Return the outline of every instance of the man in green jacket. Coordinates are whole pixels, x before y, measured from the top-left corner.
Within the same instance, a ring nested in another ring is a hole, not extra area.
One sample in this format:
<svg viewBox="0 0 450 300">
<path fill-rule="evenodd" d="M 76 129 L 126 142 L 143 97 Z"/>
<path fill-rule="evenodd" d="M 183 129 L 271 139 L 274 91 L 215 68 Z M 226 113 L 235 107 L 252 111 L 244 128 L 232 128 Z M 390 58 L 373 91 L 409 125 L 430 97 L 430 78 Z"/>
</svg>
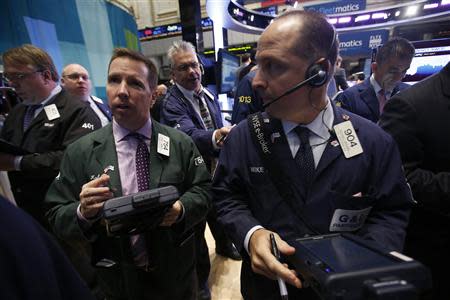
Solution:
<svg viewBox="0 0 450 300">
<path fill-rule="evenodd" d="M 209 185 L 209 176 L 203 160 L 194 144 L 188 136 L 174 129 L 162 125 L 151 119 L 149 111 L 154 102 L 152 95 L 157 79 L 156 69 L 152 62 L 139 53 L 127 49 L 119 48 L 114 51 L 108 68 L 107 95 L 113 114 L 113 123 L 79 140 L 68 147 L 63 159 L 60 173 L 51 186 L 46 198 L 49 208 L 47 216 L 56 235 L 70 243 L 81 244 L 92 243 L 92 263 L 98 267 L 102 288 L 108 299 L 197 299 L 193 228 L 206 214 L 210 206 Z M 117 238 L 107 236 L 102 216 L 103 203 L 109 199 L 167 185 L 176 185 L 181 196 L 166 213 L 158 227 L 139 234 Z"/>
</svg>

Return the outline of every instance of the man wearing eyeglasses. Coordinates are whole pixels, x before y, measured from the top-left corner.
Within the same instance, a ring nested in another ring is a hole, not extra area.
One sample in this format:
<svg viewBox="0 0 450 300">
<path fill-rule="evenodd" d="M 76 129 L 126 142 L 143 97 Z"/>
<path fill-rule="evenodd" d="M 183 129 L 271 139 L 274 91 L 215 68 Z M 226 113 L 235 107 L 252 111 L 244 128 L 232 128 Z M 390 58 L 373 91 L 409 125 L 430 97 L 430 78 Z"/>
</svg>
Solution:
<svg viewBox="0 0 450 300">
<path fill-rule="evenodd" d="M 23 101 L 12 109 L 6 119 L 0 137 L 6 141 L 25 150 L 23 153 L 7 153 L 0 148 L 0 170 L 8 171 L 11 188 L 18 206 L 33 216 L 42 225 L 48 229 L 43 202 L 48 188 L 58 173 L 63 152 L 68 145 L 80 137 L 101 127 L 100 122 L 88 105 L 78 101 L 74 101 L 58 84 L 59 77 L 51 57 L 43 50 L 32 45 L 24 45 L 19 47 L 10 49 L 3 53 L 4 77 L 9 84 Z"/>
<path fill-rule="evenodd" d="M 336 104 L 347 110 L 372 121 L 376 123 L 380 116 L 387 101 L 397 93 L 409 87 L 408 84 L 401 82 L 410 66 L 415 51 L 414 47 L 407 39 L 395 37 L 382 46 L 377 52 L 376 59 L 371 66 L 373 74 L 363 82 L 352 87 L 337 95 L 336 100 Z"/>
<path fill-rule="evenodd" d="M 111 120 L 111 112 L 108 105 L 104 104 L 102 100 L 92 95 L 91 96 L 92 84 L 89 75 L 88 71 L 82 66 L 78 64 L 70 64 L 63 68 L 61 82 L 61 86 L 74 98 L 81 101 L 88 103 L 99 119 L 102 125 L 102 126 L 106 126 Z"/>
<path fill-rule="evenodd" d="M 216 161 L 224 139 L 229 132 L 231 127 L 223 126 L 219 104 L 215 96 L 201 85 L 203 68 L 198 59 L 195 48 L 191 43 L 184 41 L 177 41 L 168 49 L 168 57 L 171 68 L 171 76 L 175 84 L 170 87 L 162 104 L 161 117 L 162 123 L 179 129 L 189 135 L 193 140 L 212 173 L 214 172 Z M 211 299 L 207 283 L 210 267 L 208 250 L 204 236 L 205 223 L 201 223 L 196 230 L 197 248 L 197 272 L 199 280 L 200 294 L 199 299 Z M 217 223 L 215 209 L 208 214 L 207 221 L 216 242 L 216 253 L 234 259 L 240 259 L 240 255 L 226 236 L 222 227 Z"/>
</svg>

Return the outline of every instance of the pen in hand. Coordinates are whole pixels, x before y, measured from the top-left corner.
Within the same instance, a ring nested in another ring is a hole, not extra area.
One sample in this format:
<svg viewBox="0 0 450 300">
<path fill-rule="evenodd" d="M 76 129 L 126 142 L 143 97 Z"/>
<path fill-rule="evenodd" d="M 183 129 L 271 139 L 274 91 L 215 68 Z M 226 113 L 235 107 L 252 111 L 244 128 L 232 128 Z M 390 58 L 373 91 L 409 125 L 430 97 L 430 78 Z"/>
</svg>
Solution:
<svg viewBox="0 0 450 300">
<path fill-rule="evenodd" d="M 280 294 L 282 300 L 288 300 L 288 294 L 285 282 L 278 276 L 277 278 Z M 281 258 L 281 257 L 276 243 L 274 234 L 272 233 L 270 233 L 270 239 L 272 251 L 272 253 L 276 258 L 279 262 Z"/>
</svg>

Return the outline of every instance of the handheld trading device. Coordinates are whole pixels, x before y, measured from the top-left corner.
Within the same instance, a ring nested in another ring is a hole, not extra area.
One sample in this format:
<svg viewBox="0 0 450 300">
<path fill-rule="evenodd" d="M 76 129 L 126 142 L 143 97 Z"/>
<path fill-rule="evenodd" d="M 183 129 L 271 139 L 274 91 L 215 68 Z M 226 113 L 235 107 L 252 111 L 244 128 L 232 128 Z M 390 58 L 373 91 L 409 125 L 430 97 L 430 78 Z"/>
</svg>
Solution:
<svg viewBox="0 0 450 300">
<path fill-rule="evenodd" d="M 103 218 L 105 222 L 108 235 L 115 236 L 130 234 L 136 234 L 154 228 L 160 224 L 166 212 L 179 198 L 178 190 L 173 186 L 167 186 L 125 196 L 113 198 L 105 201 L 103 208 Z"/>
<path fill-rule="evenodd" d="M 302 275 L 304 286 L 311 286 L 322 299 L 338 299 L 342 300 L 365 299 L 391 299 L 404 300 L 418 299 L 421 292 L 431 289 L 431 279 L 428 269 L 418 262 L 398 252 L 388 252 L 375 248 L 356 236 L 345 234 L 332 234 L 298 239 L 287 242 L 297 249 L 295 254 L 287 259 L 295 268 L 298 274 Z"/>
</svg>

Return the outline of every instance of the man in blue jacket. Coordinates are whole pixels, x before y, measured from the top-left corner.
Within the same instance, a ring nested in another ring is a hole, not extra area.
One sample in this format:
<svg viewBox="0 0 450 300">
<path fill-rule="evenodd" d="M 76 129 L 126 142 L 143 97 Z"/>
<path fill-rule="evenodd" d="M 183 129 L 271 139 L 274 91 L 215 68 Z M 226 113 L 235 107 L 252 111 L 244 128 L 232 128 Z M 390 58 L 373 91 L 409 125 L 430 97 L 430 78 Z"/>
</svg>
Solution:
<svg viewBox="0 0 450 300">
<path fill-rule="evenodd" d="M 334 70 L 338 44 L 333 26 L 329 24 L 324 16 L 315 12 L 291 11 L 274 20 L 259 38 L 257 57 L 259 67 L 252 84 L 260 94 L 267 108 L 265 113 L 253 116 L 237 125 L 230 133 L 221 152 L 217 169 L 213 181 L 213 195 L 219 219 L 243 256 L 241 275 L 241 291 L 245 299 L 281 299 L 275 278 L 279 277 L 288 283 L 289 299 L 317 299 L 310 289 L 299 289 L 303 284 L 296 273 L 278 261 L 271 252 L 269 233 L 274 233 L 281 255 L 292 256 L 296 250 L 288 244 L 291 239 L 313 235 L 343 232 L 350 232 L 387 249 L 398 250 L 402 249 L 412 199 L 402 171 L 399 152 L 393 139 L 376 125 L 358 116 L 334 106 L 327 96 L 327 87 Z M 305 80 L 308 84 L 298 85 Z"/>
<path fill-rule="evenodd" d="M 376 56 L 376 61 L 371 64 L 373 74 L 363 82 L 345 90 L 336 97 L 336 104 L 347 110 L 372 121 L 376 123 L 378 120 L 386 102 L 394 95 L 400 91 L 409 87 L 409 85 L 401 82 L 410 66 L 415 50 L 412 44 L 407 40 L 403 38 L 394 38 L 390 40 L 379 49 Z"/>
<path fill-rule="evenodd" d="M 177 128 L 191 137 L 196 145 L 210 170 L 214 172 L 218 154 L 223 144 L 223 141 L 232 127 L 223 126 L 219 104 L 215 96 L 201 85 L 201 81 L 203 72 L 203 68 L 197 57 L 195 49 L 189 42 L 179 41 L 174 43 L 168 51 L 168 58 L 171 66 L 172 78 L 175 83 L 168 91 L 162 104 L 161 123 Z M 205 221 L 196 228 L 197 250 L 197 270 L 199 281 L 201 299 L 210 299 L 207 283 L 210 267 L 208 249 L 204 237 Z M 214 207 L 208 215 L 207 220 L 216 242 L 216 253 L 234 259 L 240 259 L 239 254 L 227 237 L 222 227 L 217 222 Z"/>
</svg>

